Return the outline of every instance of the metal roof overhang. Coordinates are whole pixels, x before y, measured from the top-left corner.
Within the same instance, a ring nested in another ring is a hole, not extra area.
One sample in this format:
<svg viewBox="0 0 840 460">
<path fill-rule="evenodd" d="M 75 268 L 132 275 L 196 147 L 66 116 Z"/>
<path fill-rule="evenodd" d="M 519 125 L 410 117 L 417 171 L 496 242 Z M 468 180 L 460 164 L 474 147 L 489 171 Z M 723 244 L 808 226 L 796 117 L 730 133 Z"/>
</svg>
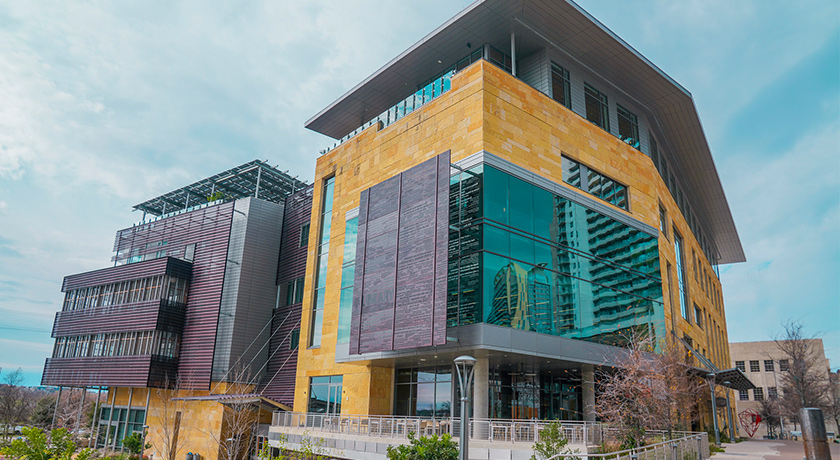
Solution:
<svg viewBox="0 0 840 460">
<path fill-rule="evenodd" d="M 486 42 L 504 51 L 510 48 L 510 32 L 516 32 L 517 56 L 524 56 L 546 46 L 565 54 L 578 65 L 609 82 L 624 96 L 638 105 L 664 135 L 663 143 L 672 158 L 692 201 L 703 228 L 712 235 L 719 252 L 718 264 L 742 262 L 746 259 L 697 111 L 690 93 L 602 24 L 573 2 L 566 0 L 478 0 L 395 58 L 306 122 L 305 127 L 338 139 L 375 117 L 415 91 L 417 85 L 449 67 Z"/>
<path fill-rule="evenodd" d="M 714 374 L 715 384 L 737 390 L 742 390 L 744 391 L 756 388 L 755 386 L 743 372 L 736 368 L 715 371 L 713 372 L 703 368 L 691 367 L 691 372 L 702 378 L 708 378 L 709 374 Z"/>
</svg>

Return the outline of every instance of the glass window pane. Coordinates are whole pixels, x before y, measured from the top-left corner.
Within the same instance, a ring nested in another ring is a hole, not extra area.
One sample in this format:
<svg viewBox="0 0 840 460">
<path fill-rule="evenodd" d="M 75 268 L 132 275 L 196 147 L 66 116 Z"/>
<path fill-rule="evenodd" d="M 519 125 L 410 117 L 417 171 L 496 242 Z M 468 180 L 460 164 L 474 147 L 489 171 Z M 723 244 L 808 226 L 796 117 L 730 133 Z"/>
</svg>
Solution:
<svg viewBox="0 0 840 460">
<path fill-rule="evenodd" d="M 509 182 L 510 223 L 511 226 L 529 233 L 533 233 L 533 194 L 532 190 L 534 187 L 526 182 L 517 178 L 510 177 Z"/>
<path fill-rule="evenodd" d="M 510 242 L 511 246 L 510 251 L 510 258 L 530 264 L 534 264 L 534 241 L 530 238 L 513 233 L 510 234 Z"/>
<path fill-rule="evenodd" d="M 486 218 L 504 224 L 509 224 L 508 197 L 508 192 L 509 188 L 508 183 L 509 176 L 493 168 L 486 167 L 484 174 L 484 202 L 485 200 L 484 213 Z"/>
<path fill-rule="evenodd" d="M 581 188 L 580 164 L 564 156 L 561 157 L 562 179 L 565 182 L 577 188 Z"/>
<path fill-rule="evenodd" d="M 541 237 L 547 240 L 551 240 L 552 231 L 552 227 L 555 223 L 553 194 L 541 188 L 533 186 L 533 233 L 537 236 Z"/>
<path fill-rule="evenodd" d="M 506 256 L 510 254 L 510 233 L 492 225 L 486 224 L 482 226 L 484 231 L 483 239 L 484 249 L 502 255 Z"/>
</svg>

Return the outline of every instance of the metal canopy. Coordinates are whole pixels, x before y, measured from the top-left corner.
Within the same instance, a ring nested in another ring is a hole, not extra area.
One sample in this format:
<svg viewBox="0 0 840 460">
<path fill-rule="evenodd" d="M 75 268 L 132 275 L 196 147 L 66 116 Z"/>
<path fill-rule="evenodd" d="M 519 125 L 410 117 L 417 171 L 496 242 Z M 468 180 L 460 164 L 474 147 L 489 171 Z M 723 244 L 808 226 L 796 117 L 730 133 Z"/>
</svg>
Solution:
<svg viewBox="0 0 840 460">
<path fill-rule="evenodd" d="M 371 75 L 306 122 L 306 128 L 339 139 L 378 115 L 415 91 L 418 85 L 451 66 L 481 45 L 488 43 L 502 50 L 510 49 L 510 32 L 516 33 L 517 56 L 522 57 L 545 47 L 564 53 L 579 66 L 608 82 L 626 97 L 636 103 L 664 136 L 662 144 L 691 196 L 695 211 L 704 229 L 711 234 L 719 252 L 718 264 L 745 262 L 745 255 L 691 95 L 688 91 L 571 0 L 478 0 Z"/>
<path fill-rule="evenodd" d="M 699 377 L 706 379 L 708 378 L 709 374 L 713 374 L 715 379 L 715 384 L 736 390 L 744 390 L 744 391 L 756 388 L 756 387 L 743 372 L 736 368 L 712 372 L 706 369 L 693 367 L 689 370 Z"/>
<path fill-rule="evenodd" d="M 193 207 L 217 199 L 229 200 L 251 196 L 277 203 L 283 202 L 286 197 L 308 186 L 307 183 L 278 170 L 261 160 L 255 160 L 180 188 L 133 206 L 133 209 L 157 216 Z"/>
</svg>

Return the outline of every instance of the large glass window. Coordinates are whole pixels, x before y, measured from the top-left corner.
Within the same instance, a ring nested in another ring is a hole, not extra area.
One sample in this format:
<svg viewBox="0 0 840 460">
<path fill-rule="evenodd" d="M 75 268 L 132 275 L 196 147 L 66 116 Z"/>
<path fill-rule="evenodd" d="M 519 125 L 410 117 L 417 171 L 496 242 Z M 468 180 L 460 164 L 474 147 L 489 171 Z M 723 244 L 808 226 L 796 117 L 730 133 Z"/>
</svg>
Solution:
<svg viewBox="0 0 840 460">
<path fill-rule="evenodd" d="M 682 315 L 685 320 L 690 322 L 690 314 L 688 308 L 689 303 L 688 294 L 685 283 L 685 272 L 683 256 L 683 240 L 681 236 L 675 228 L 673 231 L 675 247 L 675 254 L 677 266 L 677 271 L 679 294 L 679 299 Z"/>
<path fill-rule="evenodd" d="M 341 287 L 339 306 L 339 316 L 337 336 L 337 343 L 348 343 L 349 341 L 352 311 L 353 291 L 355 272 L 356 245 L 358 234 L 358 216 L 346 221 L 345 230 L 344 252 L 343 257 Z"/>
<path fill-rule="evenodd" d="M 607 96 L 588 84 L 585 84 L 584 92 L 585 96 L 586 118 L 593 123 L 607 131 L 610 131 L 609 120 L 608 101 Z"/>
<path fill-rule="evenodd" d="M 452 370 L 450 365 L 415 369 L 398 369 L 396 373 L 395 410 L 396 415 L 431 417 L 450 417 L 452 397 Z"/>
<path fill-rule="evenodd" d="M 321 222 L 320 234 L 318 242 L 318 257 L 316 262 L 315 283 L 315 292 L 312 310 L 309 347 L 319 347 L 321 342 L 324 308 L 324 298 L 326 283 L 326 278 L 329 255 L 329 243 L 331 223 L 334 186 L 334 176 L 325 180 L 322 193 Z"/>
<path fill-rule="evenodd" d="M 663 310 L 657 238 L 487 165 L 455 175 L 451 183 L 448 325 L 453 326 L 484 322 L 526 330 L 614 344 L 632 330 L 642 330 L 661 335 Z"/>
<path fill-rule="evenodd" d="M 323 376 L 311 378 L 309 395 L 308 412 L 314 413 L 337 414 L 341 414 L 343 376 L 339 375 L 337 376 Z"/>
<path fill-rule="evenodd" d="M 129 409 L 125 407 L 116 407 L 111 414 L 111 407 L 103 407 L 100 411 L 100 417 L 99 426 L 100 434 L 97 439 L 97 447 L 108 447 L 106 446 L 120 447 L 124 438 L 135 432 L 141 433 L 145 422 L 145 409 Z M 104 435 L 109 432 L 108 439 Z M 107 429 L 110 423 L 111 428 Z"/>
<path fill-rule="evenodd" d="M 641 148 L 640 147 L 638 123 L 638 119 L 636 115 L 620 105 L 617 106 L 619 137 L 620 139 L 629 145 L 637 149 Z"/>
<path fill-rule="evenodd" d="M 570 84 L 570 80 L 568 71 L 556 64 L 552 63 L 552 93 L 553 99 L 568 108 L 571 108 Z"/>
<path fill-rule="evenodd" d="M 589 193 L 619 208 L 628 210 L 627 187 L 604 175 L 576 161 L 562 155 L 561 160 L 562 175 L 563 181 L 573 186 Z"/>
</svg>

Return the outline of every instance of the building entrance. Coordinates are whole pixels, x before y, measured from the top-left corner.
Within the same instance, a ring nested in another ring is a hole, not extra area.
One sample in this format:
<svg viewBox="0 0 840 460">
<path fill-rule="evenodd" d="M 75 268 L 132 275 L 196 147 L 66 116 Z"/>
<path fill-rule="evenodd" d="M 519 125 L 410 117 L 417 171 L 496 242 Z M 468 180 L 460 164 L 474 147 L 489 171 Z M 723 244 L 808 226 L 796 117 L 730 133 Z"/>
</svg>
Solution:
<svg viewBox="0 0 840 460">
<path fill-rule="evenodd" d="M 492 370 L 489 377 L 489 417 L 494 418 L 513 419 L 582 420 L 580 388 L 579 379 L 572 375 L 561 377 L 555 377 L 549 372 L 536 372 Z"/>
</svg>

